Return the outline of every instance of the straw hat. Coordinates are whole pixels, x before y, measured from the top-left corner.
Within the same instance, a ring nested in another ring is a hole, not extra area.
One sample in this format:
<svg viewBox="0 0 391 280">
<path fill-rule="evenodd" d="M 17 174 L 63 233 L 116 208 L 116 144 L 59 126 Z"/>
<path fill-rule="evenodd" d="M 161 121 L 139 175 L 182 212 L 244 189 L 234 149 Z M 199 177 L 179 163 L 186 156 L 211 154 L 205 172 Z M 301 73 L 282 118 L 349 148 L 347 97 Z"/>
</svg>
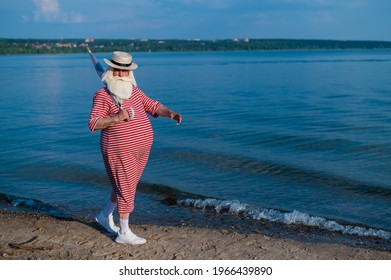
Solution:
<svg viewBox="0 0 391 280">
<path fill-rule="evenodd" d="M 130 70 L 128 71 L 134 70 L 138 68 L 137 64 L 132 62 L 132 57 L 129 53 L 118 51 L 114 51 L 112 54 L 112 59 L 110 60 L 104 58 L 104 62 L 108 65 L 113 68 L 124 70 Z"/>
</svg>

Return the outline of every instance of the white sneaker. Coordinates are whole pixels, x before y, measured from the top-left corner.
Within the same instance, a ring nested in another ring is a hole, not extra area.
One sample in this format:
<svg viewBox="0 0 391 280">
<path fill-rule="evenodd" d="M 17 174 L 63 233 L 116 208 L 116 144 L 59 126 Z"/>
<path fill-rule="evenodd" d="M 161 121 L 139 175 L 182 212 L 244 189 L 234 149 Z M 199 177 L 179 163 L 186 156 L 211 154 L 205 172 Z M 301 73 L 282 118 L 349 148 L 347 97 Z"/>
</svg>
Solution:
<svg viewBox="0 0 391 280">
<path fill-rule="evenodd" d="M 115 225 L 113 220 L 113 216 L 111 214 L 108 218 L 104 216 L 102 212 L 100 212 L 95 218 L 96 221 L 102 226 L 110 233 L 118 233 L 120 229 L 120 228 Z"/>
<path fill-rule="evenodd" d="M 129 229 L 128 231 L 123 234 L 122 235 L 119 231 L 115 240 L 117 243 L 135 245 L 139 245 L 144 244 L 146 243 L 146 239 L 139 237 L 136 235 Z"/>
</svg>

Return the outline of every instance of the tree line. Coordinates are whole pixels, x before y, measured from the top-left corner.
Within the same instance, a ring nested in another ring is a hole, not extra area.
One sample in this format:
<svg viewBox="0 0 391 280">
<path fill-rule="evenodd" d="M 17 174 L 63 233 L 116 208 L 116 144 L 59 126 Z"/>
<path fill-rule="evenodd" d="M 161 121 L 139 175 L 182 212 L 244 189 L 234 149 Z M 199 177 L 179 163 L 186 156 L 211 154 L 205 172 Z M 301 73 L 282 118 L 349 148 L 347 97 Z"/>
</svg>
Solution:
<svg viewBox="0 0 391 280">
<path fill-rule="evenodd" d="M 119 50 L 129 52 L 183 52 L 222 51 L 245 51 L 268 50 L 300 50 L 343 49 L 391 49 L 391 42 L 387 41 L 354 41 L 332 40 L 268 39 L 237 39 L 215 40 L 176 40 L 172 39 L 166 40 L 138 39 L 52 39 L 12 39 L 0 38 L 0 54 L 46 54 L 69 53 L 85 53 L 87 44 L 93 52 L 111 52 L 115 50 Z"/>
</svg>

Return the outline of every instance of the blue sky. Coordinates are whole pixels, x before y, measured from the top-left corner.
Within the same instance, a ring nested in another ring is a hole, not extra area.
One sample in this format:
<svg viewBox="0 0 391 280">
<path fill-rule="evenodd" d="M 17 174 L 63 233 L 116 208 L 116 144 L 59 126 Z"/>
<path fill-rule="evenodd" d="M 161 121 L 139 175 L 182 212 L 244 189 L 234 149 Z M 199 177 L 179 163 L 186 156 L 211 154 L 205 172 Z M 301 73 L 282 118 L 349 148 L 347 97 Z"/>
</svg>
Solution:
<svg viewBox="0 0 391 280">
<path fill-rule="evenodd" d="M 0 0 L 0 38 L 107 38 L 194 39 L 267 38 L 307 39 L 366 40 L 382 40 L 391 41 L 391 0 L 165 0 Z"/>
</svg>

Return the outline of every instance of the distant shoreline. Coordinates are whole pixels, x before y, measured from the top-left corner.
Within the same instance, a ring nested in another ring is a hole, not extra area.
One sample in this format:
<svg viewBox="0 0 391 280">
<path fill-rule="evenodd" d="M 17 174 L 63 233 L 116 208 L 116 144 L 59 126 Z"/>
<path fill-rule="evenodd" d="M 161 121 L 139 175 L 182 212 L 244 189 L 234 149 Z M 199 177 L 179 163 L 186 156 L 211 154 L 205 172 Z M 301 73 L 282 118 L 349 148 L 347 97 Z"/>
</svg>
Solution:
<svg viewBox="0 0 391 280">
<path fill-rule="evenodd" d="M 26 39 L 0 38 L 0 55 L 17 54 L 54 54 L 77 53 L 85 53 L 87 45 L 94 53 L 105 53 L 120 50 L 130 52 L 196 52 L 219 51 L 252 51 L 285 50 L 332 50 L 355 49 L 391 49 L 391 41 L 338 40 L 294 39 L 255 39 L 243 38 L 212 40 L 206 40 L 194 39 L 190 40 L 168 39 L 164 40 L 152 39 L 96 39 L 92 38 L 78 39 Z"/>
</svg>

